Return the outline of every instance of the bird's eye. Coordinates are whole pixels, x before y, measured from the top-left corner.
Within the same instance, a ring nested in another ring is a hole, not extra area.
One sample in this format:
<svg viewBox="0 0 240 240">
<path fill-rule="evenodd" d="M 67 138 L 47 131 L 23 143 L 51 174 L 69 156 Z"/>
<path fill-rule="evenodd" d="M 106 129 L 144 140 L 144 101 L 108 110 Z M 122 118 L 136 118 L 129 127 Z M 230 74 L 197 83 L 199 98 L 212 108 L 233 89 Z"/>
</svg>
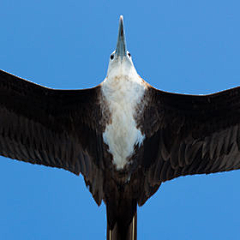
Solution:
<svg viewBox="0 0 240 240">
<path fill-rule="evenodd" d="M 131 57 L 131 55 L 128 51 L 128 56 Z"/>
<path fill-rule="evenodd" d="M 111 54 L 110 59 L 113 60 L 114 58 L 114 54 Z"/>
</svg>

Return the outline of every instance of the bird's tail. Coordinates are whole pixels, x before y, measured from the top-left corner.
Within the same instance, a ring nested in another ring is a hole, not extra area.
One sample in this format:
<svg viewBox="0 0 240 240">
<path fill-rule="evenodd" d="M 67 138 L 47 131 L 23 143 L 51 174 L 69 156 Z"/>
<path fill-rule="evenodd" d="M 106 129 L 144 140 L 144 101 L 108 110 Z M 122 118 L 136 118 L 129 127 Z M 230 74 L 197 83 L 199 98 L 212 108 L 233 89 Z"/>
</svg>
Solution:
<svg viewBox="0 0 240 240">
<path fill-rule="evenodd" d="M 115 224 L 112 230 L 111 229 L 108 223 L 107 224 L 107 240 L 137 240 L 137 210 L 136 210 L 134 215 L 130 224 L 126 223 L 127 222 L 117 221 Z"/>
</svg>

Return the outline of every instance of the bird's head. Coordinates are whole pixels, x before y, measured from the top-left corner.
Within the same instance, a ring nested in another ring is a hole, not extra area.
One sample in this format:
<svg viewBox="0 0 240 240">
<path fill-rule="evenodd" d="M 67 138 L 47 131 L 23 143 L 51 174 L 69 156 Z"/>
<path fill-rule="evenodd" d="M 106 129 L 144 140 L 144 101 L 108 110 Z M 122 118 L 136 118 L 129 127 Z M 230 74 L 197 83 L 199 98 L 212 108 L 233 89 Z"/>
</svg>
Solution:
<svg viewBox="0 0 240 240">
<path fill-rule="evenodd" d="M 118 36 L 116 49 L 110 56 L 109 64 L 108 68 L 107 77 L 110 78 L 121 77 L 126 76 L 130 76 L 134 74 L 137 74 L 133 63 L 132 60 L 131 54 L 127 51 L 124 29 L 123 20 L 123 16 L 120 16 L 119 25 L 119 31 Z"/>
</svg>

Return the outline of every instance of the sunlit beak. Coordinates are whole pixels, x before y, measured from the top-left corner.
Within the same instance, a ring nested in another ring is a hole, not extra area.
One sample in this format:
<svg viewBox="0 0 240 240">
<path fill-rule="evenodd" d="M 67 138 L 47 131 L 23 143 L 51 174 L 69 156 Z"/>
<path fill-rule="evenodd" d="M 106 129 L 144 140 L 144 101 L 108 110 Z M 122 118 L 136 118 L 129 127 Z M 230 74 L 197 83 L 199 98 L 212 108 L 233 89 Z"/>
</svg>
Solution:
<svg viewBox="0 0 240 240">
<path fill-rule="evenodd" d="M 118 38 L 117 42 L 116 53 L 115 53 L 117 57 L 121 57 L 122 58 L 127 55 L 127 53 L 125 37 L 123 22 L 123 17 L 121 14 L 119 22 L 119 29 Z"/>
</svg>

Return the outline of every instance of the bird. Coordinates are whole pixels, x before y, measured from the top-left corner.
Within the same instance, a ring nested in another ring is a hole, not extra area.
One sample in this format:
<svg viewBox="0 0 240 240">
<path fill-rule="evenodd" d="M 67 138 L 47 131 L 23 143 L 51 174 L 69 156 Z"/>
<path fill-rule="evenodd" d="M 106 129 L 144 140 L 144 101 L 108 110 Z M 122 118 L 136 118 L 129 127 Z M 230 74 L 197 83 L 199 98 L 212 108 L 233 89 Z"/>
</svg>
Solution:
<svg viewBox="0 0 240 240">
<path fill-rule="evenodd" d="M 0 155 L 13 159 L 30 163 L 65 169 L 77 175 L 82 174 L 86 185 L 99 206 L 103 201 L 106 205 L 107 225 L 106 240 L 137 240 L 137 206 L 142 206 L 158 190 L 162 183 L 181 176 L 199 174 L 207 174 L 240 169 L 240 86 L 209 95 L 193 95 L 172 93 L 156 89 L 139 76 L 134 66 L 131 55 L 127 48 L 123 20 L 123 16 L 120 16 L 116 50 L 110 56 L 107 75 L 103 82 L 92 88 L 77 90 L 58 90 L 41 86 L 1 70 L 0 71 Z"/>
</svg>

